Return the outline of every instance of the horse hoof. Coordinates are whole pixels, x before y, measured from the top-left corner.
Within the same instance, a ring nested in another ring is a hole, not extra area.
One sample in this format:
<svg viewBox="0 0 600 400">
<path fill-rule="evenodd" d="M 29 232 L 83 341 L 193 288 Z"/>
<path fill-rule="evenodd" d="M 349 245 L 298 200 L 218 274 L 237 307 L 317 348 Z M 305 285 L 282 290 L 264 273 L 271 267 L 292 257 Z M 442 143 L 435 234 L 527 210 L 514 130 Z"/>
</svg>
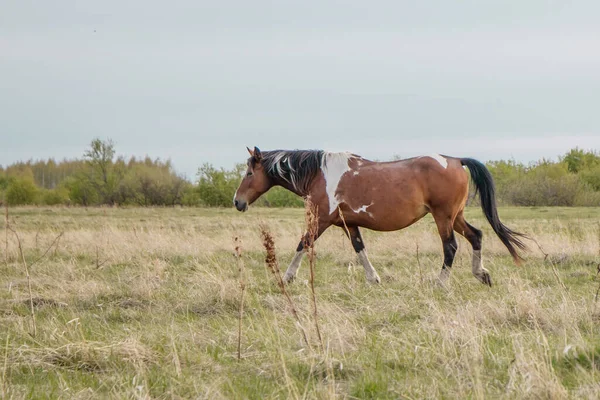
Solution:
<svg viewBox="0 0 600 400">
<path fill-rule="evenodd" d="M 442 289 L 448 289 L 449 287 L 447 281 L 447 279 L 445 280 L 441 278 L 437 277 L 433 282 L 435 286 L 436 287 Z"/>
<path fill-rule="evenodd" d="M 490 287 L 492 287 L 492 282 L 490 274 L 486 271 L 484 271 L 481 276 L 478 277 L 481 282 L 486 285 Z"/>
</svg>

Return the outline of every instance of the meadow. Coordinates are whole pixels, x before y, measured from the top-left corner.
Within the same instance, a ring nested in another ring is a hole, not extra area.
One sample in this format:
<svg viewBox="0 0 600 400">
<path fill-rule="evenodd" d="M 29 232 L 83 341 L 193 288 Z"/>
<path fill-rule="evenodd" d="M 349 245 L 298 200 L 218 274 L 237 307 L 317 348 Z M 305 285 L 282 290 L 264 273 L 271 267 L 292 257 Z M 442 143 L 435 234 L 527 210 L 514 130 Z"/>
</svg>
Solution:
<svg viewBox="0 0 600 400">
<path fill-rule="evenodd" d="M 303 261 L 297 280 L 286 289 L 298 313 L 299 323 L 267 267 L 260 229 L 264 225 L 274 237 L 279 265 L 283 273 L 305 228 L 304 209 L 251 208 L 243 214 L 231 209 L 187 208 L 75 208 L 25 207 L 9 209 L 9 230 L 0 222 L 0 392 L 5 399 L 38 398 L 218 399 L 493 398 L 600 398 L 600 306 L 597 300 L 600 278 L 600 208 L 502 208 L 498 211 L 505 225 L 534 237 L 522 266 L 516 266 L 477 208 L 467 208 L 467 220 L 484 231 L 483 251 L 484 265 L 490 272 L 495 286 L 484 286 L 471 275 L 471 249 L 465 239 L 458 236 L 459 250 L 447 287 L 436 283 L 442 262 L 441 243 L 431 216 L 400 232 L 381 233 L 362 230 L 369 257 L 382 279 L 381 285 L 368 284 L 348 239 L 340 229 L 330 228 L 316 244 L 315 276 L 316 318 L 322 338 L 322 347 L 316 332 L 307 258 Z M 240 281 L 244 284 L 244 309 L 241 321 L 241 357 L 238 361 Z M 240 243 L 241 257 L 236 257 L 235 247 Z"/>
</svg>

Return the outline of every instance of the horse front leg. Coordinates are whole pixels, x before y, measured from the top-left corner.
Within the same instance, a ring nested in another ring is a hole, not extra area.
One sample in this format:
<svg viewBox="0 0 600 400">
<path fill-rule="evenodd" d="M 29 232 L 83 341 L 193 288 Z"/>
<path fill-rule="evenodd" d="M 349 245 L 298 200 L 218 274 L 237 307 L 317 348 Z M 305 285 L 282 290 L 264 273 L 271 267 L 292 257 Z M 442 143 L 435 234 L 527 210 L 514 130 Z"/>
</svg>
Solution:
<svg viewBox="0 0 600 400">
<path fill-rule="evenodd" d="M 284 275 L 283 280 L 285 284 L 293 282 L 295 278 L 305 252 L 304 245 L 304 239 L 300 241 L 300 242 L 296 250 L 296 254 L 294 256 L 291 262 Z"/>
<path fill-rule="evenodd" d="M 304 234 L 303 238 L 297 246 L 296 253 L 293 258 L 291 262 L 284 275 L 283 280 L 285 284 L 293 282 L 296 276 L 301 263 L 303 257 L 306 251 L 305 244 L 310 242 L 311 246 L 330 225 L 326 224 L 319 223 L 319 227 L 316 234 L 314 238 L 310 238 L 308 232 Z"/>
</svg>

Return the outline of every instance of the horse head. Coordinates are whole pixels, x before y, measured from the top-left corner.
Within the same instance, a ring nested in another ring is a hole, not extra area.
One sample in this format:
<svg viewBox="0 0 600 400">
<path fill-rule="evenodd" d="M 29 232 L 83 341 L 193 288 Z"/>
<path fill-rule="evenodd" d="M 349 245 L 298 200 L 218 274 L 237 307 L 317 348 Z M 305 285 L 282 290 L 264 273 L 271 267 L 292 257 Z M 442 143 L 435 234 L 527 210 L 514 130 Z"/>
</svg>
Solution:
<svg viewBox="0 0 600 400">
<path fill-rule="evenodd" d="M 247 169 L 245 175 L 240 184 L 234 196 L 233 202 L 238 211 L 245 212 L 250 204 L 251 204 L 263 194 L 271 188 L 272 184 L 262 163 L 262 152 L 255 146 L 253 150 L 247 148 L 247 149 L 251 157 L 247 160 Z"/>
</svg>

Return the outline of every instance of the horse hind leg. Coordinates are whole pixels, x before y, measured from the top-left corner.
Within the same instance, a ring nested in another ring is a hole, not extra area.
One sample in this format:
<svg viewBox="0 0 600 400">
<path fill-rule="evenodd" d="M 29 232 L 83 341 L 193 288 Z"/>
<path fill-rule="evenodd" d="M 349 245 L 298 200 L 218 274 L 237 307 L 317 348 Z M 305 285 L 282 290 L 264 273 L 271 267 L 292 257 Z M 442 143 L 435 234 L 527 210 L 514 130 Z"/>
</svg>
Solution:
<svg viewBox="0 0 600 400">
<path fill-rule="evenodd" d="M 358 228 L 359 227 L 348 227 L 348 231 L 347 234 L 349 234 L 352 245 L 357 254 L 360 261 L 365 271 L 367 281 L 371 283 L 380 283 L 381 281 L 379 276 L 368 258 L 362 237 Z"/>
<path fill-rule="evenodd" d="M 442 284 L 445 284 L 449 277 L 450 273 L 457 249 L 457 242 L 452 227 L 453 223 L 451 217 L 434 213 L 433 215 L 436 223 L 443 247 L 444 260 L 440 274 L 439 279 Z"/>
<path fill-rule="evenodd" d="M 481 254 L 482 232 L 468 223 L 464 218 L 463 214 L 461 212 L 457 217 L 454 223 L 454 230 L 466 238 L 471 245 L 473 250 L 472 261 L 472 273 L 480 282 L 491 287 L 492 283 L 491 277 L 488 270 L 483 267 Z"/>
</svg>

